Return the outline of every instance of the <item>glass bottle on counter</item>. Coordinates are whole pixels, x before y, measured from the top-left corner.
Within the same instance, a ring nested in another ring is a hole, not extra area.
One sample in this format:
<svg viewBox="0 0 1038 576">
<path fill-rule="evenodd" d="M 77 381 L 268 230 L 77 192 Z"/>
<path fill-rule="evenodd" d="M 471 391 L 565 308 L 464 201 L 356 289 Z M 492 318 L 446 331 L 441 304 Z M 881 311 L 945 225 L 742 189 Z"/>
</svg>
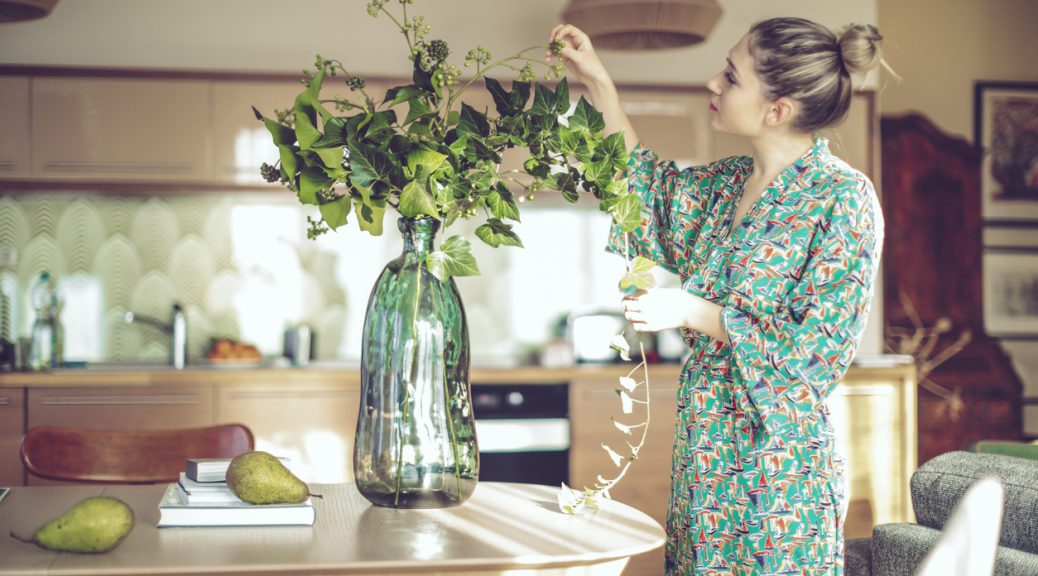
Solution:
<svg viewBox="0 0 1038 576">
<path fill-rule="evenodd" d="M 44 271 L 35 280 L 30 293 L 31 303 L 35 313 L 35 318 L 31 332 L 28 364 L 29 370 L 40 371 L 60 367 L 62 363 L 62 349 L 63 337 L 59 318 L 60 312 L 60 304 L 54 280 L 48 272 Z"/>
</svg>

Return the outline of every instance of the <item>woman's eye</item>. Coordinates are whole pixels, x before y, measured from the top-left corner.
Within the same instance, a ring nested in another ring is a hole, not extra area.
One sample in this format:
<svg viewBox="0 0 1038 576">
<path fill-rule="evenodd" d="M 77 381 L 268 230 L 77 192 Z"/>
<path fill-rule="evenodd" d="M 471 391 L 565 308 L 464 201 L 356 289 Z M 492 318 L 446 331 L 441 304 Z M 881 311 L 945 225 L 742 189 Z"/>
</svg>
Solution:
<svg viewBox="0 0 1038 576">
<path fill-rule="evenodd" d="M 733 74 L 729 72 L 725 72 L 724 76 L 726 80 L 729 84 L 733 85 L 736 83 Z"/>
</svg>

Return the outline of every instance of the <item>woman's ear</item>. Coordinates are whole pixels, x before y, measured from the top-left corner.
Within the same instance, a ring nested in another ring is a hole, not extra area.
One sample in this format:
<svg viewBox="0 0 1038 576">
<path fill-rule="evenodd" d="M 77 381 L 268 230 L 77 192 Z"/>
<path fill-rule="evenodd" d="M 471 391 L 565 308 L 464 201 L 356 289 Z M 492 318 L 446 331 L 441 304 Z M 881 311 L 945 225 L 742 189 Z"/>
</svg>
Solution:
<svg viewBox="0 0 1038 576">
<path fill-rule="evenodd" d="M 782 97 L 771 103 L 765 118 L 766 125 L 775 127 L 790 124 L 795 116 L 797 109 L 796 103 L 790 98 L 786 97 Z"/>
</svg>

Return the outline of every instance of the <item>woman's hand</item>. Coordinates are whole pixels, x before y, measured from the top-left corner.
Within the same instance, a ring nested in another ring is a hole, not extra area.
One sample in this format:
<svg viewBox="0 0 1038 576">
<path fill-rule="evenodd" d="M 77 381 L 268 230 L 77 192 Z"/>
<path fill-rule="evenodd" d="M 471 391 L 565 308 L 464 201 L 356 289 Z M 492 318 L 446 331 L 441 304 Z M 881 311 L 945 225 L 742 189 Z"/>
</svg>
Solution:
<svg viewBox="0 0 1038 576">
<path fill-rule="evenodd" d="M 597 54 L 588 36 L 581 30 L 573 25 L 563 24 L 555 27 L 549 37 L 549 44 L 558 40 L 563 41 L 563 47 L 559 55 L 563 60 L 568 70 L 582 83 L 590 88 L 598 86 L 611 85 L 612 81 Z M 546 55 L 546 59 L 551 60 L 550 50 Z"/>
<path fill-rule="evenodd" d="M 648 289 L 623 298 L 622 303 L 625 317 L 637 332 L 654 332 L 674 328 L 690 328 L 727 343 L 729 339 L 721 321 L 721 314 L 723 307 L 698 296 L 689 293 L 682 289 Z"/>
</svg>

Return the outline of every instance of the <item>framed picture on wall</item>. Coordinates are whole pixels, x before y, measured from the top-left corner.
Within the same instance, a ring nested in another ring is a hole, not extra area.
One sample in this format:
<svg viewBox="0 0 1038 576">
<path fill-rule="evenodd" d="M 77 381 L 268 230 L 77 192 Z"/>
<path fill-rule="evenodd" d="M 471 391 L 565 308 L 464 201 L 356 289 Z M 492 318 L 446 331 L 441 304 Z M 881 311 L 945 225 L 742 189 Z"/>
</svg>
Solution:
<svg viewBox="0 0 1038 576">
<path fill-rule="evenodd" d="M 984 319 L 986 332 L 990 335 L 998 337 L 1038 336 L 1038 250 L 989 249 L 983 254 Z"/>
<path fill-rule="evenodd" d="M 980 81 L 975 84 L 974 97 L 974 142 L 983 148 L 981 176 L 982 212 L 985 220 L 1013 221 L 1038 219 L 1038 83 Z"/>
</svg>

